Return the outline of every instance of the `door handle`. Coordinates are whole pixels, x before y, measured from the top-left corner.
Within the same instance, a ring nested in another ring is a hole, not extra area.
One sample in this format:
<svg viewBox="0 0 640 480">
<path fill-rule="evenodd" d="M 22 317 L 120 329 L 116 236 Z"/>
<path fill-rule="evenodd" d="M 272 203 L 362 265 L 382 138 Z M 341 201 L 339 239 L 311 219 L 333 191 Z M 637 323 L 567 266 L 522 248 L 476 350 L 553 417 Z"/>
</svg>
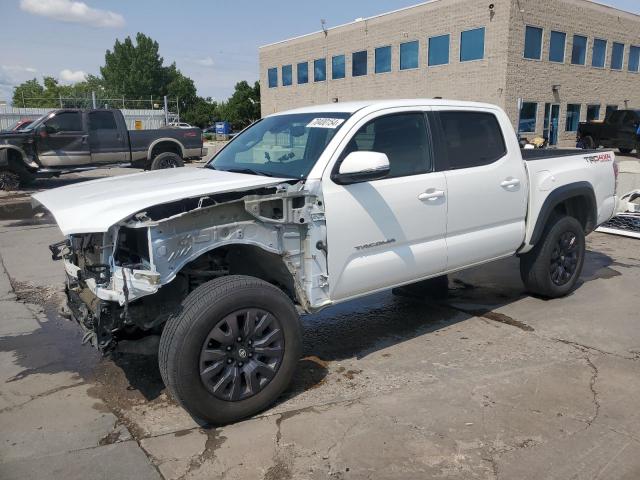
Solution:
<svg viewBox="0 0 640 480">
<path fill-rule="evenodd" d="M 520 180 L 518 179 L 513 178 L 510 178 L 506 179 L 500 183 L 500 186 L 507 189 L 512 189 L 520 185 Z"/>
<path fill-rule="evenodd" d="M 441 198 L 444 198 L 445 194 L 444 190 L 429 189 L 426 191 L 418 195 L 418 199 L 422 201 L 434 201 Z"/>
</svg>

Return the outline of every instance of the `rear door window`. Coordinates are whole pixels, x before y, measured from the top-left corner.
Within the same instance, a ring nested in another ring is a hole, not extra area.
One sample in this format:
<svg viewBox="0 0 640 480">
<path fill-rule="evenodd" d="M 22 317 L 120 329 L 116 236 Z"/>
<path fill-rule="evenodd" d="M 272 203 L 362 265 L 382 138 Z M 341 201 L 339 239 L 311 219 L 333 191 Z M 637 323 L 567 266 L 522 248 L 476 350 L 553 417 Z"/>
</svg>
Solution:
<svg viewBox="0 0 640 480">
<path fill-rule="evenodd" d="M 99 111 L 90 113 L 89 118 L 89 128 L 91 131 L 104 130 L 117 130 L 117 127 L 114 116 L 112 112 L 104 111 Z"/>
<path fill-rule="evenodd" d="M 420 112 L 389 115 L 377 118 L 364 125 L 352 138 L 342 155 L 342 160 L 350 153 L 356 151 L 373 151 L 387 154 L 390 165 L 390 173 L 386 178 L 400 177 L 430 172 L 432 165 L 429 140 L 425 116 Z"/>
<path fill-rule="evenodd" d="M 613 124 L 618 124 L 622 123 L 625 113 L 624 111 L 614 111 L 609 118 L 609 122 Z"/>
<path fill-rule="evenodd" d="M 493 114 L 483 112 L 459 111 L 439 112 L 442 135 L 441 153 L 447 156 L 450 170 L 481 166 L 490 164 L 502 158 L 506 153 L 506 146 L 498 120 Z"/>
</svg>

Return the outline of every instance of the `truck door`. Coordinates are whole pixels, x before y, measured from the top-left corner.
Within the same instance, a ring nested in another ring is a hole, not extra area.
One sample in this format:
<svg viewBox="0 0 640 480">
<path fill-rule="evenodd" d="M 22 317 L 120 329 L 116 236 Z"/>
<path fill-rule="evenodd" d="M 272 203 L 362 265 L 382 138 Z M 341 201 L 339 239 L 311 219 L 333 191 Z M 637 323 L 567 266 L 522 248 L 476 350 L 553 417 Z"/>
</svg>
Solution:
<svg viewBox="0 0 640 480">
<path fill-rule="evenodd" d="M 528 193 L 526 170 L 515 138 L 505 138 L 500 122 L 508 123 L 507 117 L 502 113 L 500 121 L 493 110 L 457 110 L 450 108 L 435 109 L 435 115 L 439 120 L 439 140 L 436 153 L 446 165 L 446 179 L 448 194 L 447 233 L 446 237 L 448 257 L 447 271 L 472 265 L 514 253 L 522 243 L 525 235 L 525 221 Z"/>
<path fill-rule="evenodd" d="M 335 300 L 347 298 L 434 275 L 445 270 L 447 253 L 445 239 L 447 200 L 445 175 L 435 171 L 427 119 L 424 111 L 393 113 L 387 109 L 386 114 L 376 113 L 364 118 L 353 128 L 336 153 L 337 158 L 324 173 L 323 186 L 327 230 L 330 297 Z M 337 172 L 341 161 L 353 151 L 373 151 L 387 154 L 390 165 L 390 173 L 386 178 L 340 186 L 331 179 L 332 172 Z"/>
<path fill-rule="evenodd" d="M 636 134 L 638 127 L 638 118 L 634 111 L 625 111 L 620 124 L 617 129 L 615 147 L 634 149 L 636 145 Z"/>
<path fill-rule="evenodd" d="M 601 142 L 607 147 L 617 146 L 618 138 L 618 131 L 620 130 L 626 111 L 618 110 L 612 113 L 605 121 L 601 130 Z"/>
<path fill-rule="evenodd" d="M 129 155 L 128 136 L 121 131 L 118 127 L 113 112 L 106 110 L 98 110 L 89 112 L 89 141 L 91 152 L 91 163 L 114 163 L 125 162 L 129 160 Z"/>
<path fill-rule="evenodd" d="M 90 152 L 86 132 L 83 127 L 81 114 L 77 111 L 59 111 L 43 123 L 43 127 L 39 131 L 36 143 L 37 155 L 43 166 L 50 167 L 85 165 L 90 163 Z"/>
</svg>

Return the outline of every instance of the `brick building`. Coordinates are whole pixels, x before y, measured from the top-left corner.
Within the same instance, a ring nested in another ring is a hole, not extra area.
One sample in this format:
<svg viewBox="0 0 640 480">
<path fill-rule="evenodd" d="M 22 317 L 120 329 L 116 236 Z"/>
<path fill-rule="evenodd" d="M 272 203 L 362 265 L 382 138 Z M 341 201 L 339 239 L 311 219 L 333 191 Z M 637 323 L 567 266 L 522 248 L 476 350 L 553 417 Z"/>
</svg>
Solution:
<svg viewBox="0 0 640 480">
<path fill-rule="evenodd" d="M 433 0 L 421 4 L 261 47 L 259 51 L 262 115 L 305 105 L 367 99 L 431 97 L 489 102 L 503 107 L 512 119 L 515 128 L 525 136 L 542 135 L 561 146 L 574 143 L 578 121 L 601 120 L 613 109 L 640 107 L 640 16 L 588 0 Z"/>
</svg>

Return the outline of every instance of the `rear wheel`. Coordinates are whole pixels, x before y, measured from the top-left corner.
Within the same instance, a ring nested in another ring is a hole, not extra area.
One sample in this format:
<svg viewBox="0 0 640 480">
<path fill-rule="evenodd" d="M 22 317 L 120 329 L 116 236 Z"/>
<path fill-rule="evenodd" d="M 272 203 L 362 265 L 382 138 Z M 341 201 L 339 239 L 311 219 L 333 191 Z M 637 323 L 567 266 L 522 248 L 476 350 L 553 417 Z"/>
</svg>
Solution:
<svg viewBox="0 0 640 480">
<path fill-rule="evenodd" d="M 619 149 L 620 153 L 625 154 L 630 154 L 633 150 L 633 148 L 627 148 L 619 147 Z"/>
<path fill-rule="evenodd" d="M 520 262 L 521 277 L 526 287 L 530 292 L 549 298 L 555 298 L 565 296 L 573 290 L 582 270 L 585 254 L 585 239 L 583 227 L 575 218 L 567 216 L 557 217 L 550 222 L 540 243 L 531 251 L 521 257 Z"/>
<path fill-rule="evenodd" d="M 585 149 L 595 149 L 596 145 L 594 139 L 590 136 L 586 136 L 581 139 L 582 143 L 582 148 Z"/>
<path fill-rule="evenodd" d="M 173 152 L 165 152 L 158 155 L 152 160 L 151 165 L 151 170 L 165 169 L 172 168 L 176 168 L 183 167 L 184 163 L 183 159 L 177 154 Z"/>
<path fill-rule="evenodd" d="M 213 424 L 226 424 L 254 414 L 270 406 L 291 382 L 301 351 L 301 332 L 297 313 L 291 301 L 281 290 L 259 279 L 242 276 L 229 276 L 210 281 L 194 290 L 182 304 L 179 312 L 168 321 L 162 334 L 159 353 L 159 362 L 161 374 L 172 396 L 195 417 Z"/>
</svg>

